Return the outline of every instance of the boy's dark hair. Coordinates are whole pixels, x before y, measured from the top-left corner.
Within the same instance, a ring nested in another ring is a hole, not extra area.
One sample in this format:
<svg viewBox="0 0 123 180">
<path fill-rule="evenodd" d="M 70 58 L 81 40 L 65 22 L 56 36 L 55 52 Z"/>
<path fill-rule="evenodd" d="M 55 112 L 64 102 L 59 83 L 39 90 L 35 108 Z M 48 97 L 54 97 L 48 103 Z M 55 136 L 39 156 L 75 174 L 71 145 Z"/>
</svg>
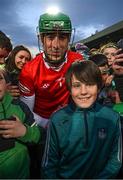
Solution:
<svg viewBox="0 0 123 180">
<path fill-rule="evenodd" d="M 103 66 L 108 65 L 108 60 L 106 56 L 102 54 L 96 54 L 91 56 L 90 56 L 89 60 L 93 61 L 98 67 L 102 67 Z"/>
<path fill-rule="evenodd" d="M 0 32 L 0 48 L 5 48 L 9 53 L 12 49 L 12 45 L 11 41 L 9 37 L 5 35 L 6 34 L 1 31 Z"/>
<path fill-rule="evenodd" d="M 102 78 L 101 73 L 98 67 L 94 62 L 88 60 L 86 61 L 77 61 L 73 63 L 72 64 L 68 70 L 65 77 L 67 87 L 69 91 L 71 91 L 72 83 L 72 81 L 71 80 L 73 75 L 81 82 L 91 85 L 93 85 L 97 84 L 98 89 L 101 89 L 102 87 Z"/>
</svg>

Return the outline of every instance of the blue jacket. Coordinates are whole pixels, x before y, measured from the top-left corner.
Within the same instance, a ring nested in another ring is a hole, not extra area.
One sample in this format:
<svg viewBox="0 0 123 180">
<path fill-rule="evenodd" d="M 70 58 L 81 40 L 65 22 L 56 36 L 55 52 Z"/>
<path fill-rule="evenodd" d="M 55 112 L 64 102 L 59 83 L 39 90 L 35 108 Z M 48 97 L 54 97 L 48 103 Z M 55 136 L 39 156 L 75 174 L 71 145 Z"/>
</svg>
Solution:
<svg viewBox="0 0 123 180">
<path fill-rule="evenodd" d="M 77 108 L 73 102 L 67 106 L 59 110 L 52 115 L 48 133 L 45 151 L 42 164 L 44 178 L 48 179 L 61 178 L 70 179 L 74 178 L 75 179 L 86 178 L 91 179 L 110 178 L 114 178 L 117 174 L 121 166 L 121 133 L 120 126 L 119 115 L 109 108 L 98 104 L 93 105 L 93 107 L 86 109 Z"/>
</svg>

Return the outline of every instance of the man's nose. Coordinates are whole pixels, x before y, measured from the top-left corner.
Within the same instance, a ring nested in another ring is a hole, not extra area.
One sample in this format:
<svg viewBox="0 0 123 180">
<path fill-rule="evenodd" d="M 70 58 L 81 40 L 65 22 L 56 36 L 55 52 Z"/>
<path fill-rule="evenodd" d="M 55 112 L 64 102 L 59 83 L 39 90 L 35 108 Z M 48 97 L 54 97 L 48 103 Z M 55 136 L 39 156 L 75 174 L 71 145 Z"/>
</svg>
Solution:
<svg viewBox="0 0 123 180">
<path fill-rule="evenodd" d="M 60 41 L 58 36 L 55 36 L 52 43 L 53 47 L 57 49 L 60 47 Z"/>
</svg>

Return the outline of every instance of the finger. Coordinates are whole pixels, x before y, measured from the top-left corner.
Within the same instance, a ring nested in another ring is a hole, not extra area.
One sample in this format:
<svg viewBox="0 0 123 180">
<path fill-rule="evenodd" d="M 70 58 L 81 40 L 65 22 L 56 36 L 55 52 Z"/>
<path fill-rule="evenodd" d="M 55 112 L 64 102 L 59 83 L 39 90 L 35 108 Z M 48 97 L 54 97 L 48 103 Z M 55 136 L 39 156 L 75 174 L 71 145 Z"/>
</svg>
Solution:
<svg viewBox="0 0 123 180">
<path fill-rule="evenodd" d="M 15 114 L 12 116 L 16 118 L 17 119 L 15 120 L 20 122 L 20 120 Z"/>
<path fill-rule="evenodd" d="M 8 134 L 1 135 L 5 138 L 11 138 L 13 137 L 9 134 Z"/>
<path fill-rule="evenodd" d="M 12 131 L 8 129 L 4 130 L 0 130 L 0 134 L 4 135 L 11 134 L 12 134 Z"/>
</svg>

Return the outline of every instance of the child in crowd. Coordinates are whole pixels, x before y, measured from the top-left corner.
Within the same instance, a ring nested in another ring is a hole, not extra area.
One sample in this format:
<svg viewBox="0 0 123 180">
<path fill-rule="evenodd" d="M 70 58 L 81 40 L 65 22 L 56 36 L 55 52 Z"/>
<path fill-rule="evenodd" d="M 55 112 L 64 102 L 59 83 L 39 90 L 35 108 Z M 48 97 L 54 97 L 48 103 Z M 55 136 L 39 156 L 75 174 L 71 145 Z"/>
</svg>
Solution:
<svg viewBox="0 0 123 180">
<path fill-rule="evenodd" d="M 64 107 L 52 114 L 46 143 L 46 147 L 42 164 L 44 178 L 48 179 L 55 179 L 53 178 L 62 179 L 100 179 L 115 178 L 121 166 L 121 135 L 119 115 L 110 108 L 101 105 L 96 102 L 96 100 L 102 86 L 102 77 L 99 69 L 97 65 L 91 61 L 80 61 L 73 63 L 66 74 L 66 83 L 71 95 L 72 99 L 70 103 Z"/>
<path fill-rule="evenodd" d="M 99 68 L 101 72 L 103 83 L 103 85 L 99 94 L 98 98 L 98 102 L 100 102 L 102 104 L 110 106 L 113 106 L 113 104 L 121 102 L 120 101 L 119 95 L 115 88 L 115 84 L 113 80 L 114 77 L 113 74 L 110 73 L 110 69 L 108 64 L 108 60 L 106 56 L 100 53 L 90 56 L 90 60 L 94 62 Z"/>
<path fill-rule="evenodd" d="M 0 179 L 23 179 L 30 178 L 29 174 L 31 173 L 29 172 L 30 166 L 30 161 L 28 149 L 27 145 L 31 145 L 39 142 L 40 140 L 40 130 L 38 126 L 37 127 L 33 118 L 33 115 L 25 104 L 18 99 L 13 99 L 11 95 L 7 92 L 8 79 L 6 74 L 4 70 L 0 70 Z"/>
<path fill-rule="evenodd" d="M 6 36 L 5 33 L 4 34 L 1 30 L 0 32 L 0 67 L 3 68 L 4 68 L 5 64 L 5 60 L 11 51 L 12 49 L 11 39 L 10 41 L 9 37 Z"/>
</svg>

